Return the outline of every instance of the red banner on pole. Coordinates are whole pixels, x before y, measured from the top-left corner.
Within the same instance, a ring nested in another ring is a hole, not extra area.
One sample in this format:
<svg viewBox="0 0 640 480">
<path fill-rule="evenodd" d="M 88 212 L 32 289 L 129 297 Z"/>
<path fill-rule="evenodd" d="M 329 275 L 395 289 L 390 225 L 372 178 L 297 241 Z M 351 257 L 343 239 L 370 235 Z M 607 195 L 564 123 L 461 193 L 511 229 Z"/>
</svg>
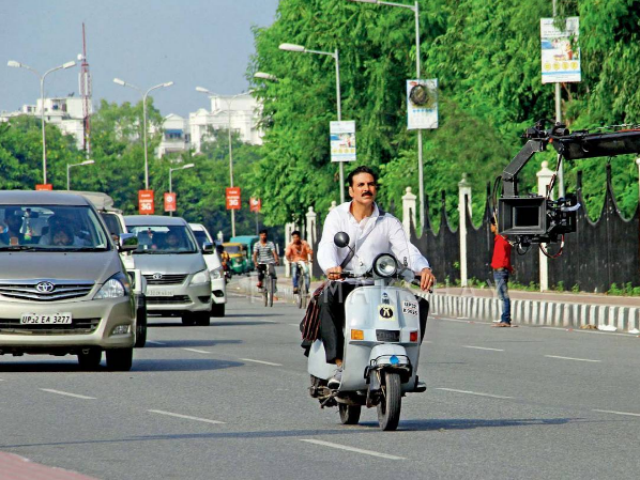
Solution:
<svg viewBox="0 0 640 480">
<path fill-rule="evenodd" d="M 175 212 L 177 207 L 177 197 L 176 193 L 172 192 L 167 192 L 169 193 L 164 193 L 164 211 L 167 212 Z"/>
<path fill-rule="evenodd" d="M 241 189 L 238 187 L 227 187 L 226 190 L 226 210 L 241 210 Z"/>
<path fill-rule="evenodd" d="M 153 190 L 139 190 L 139 213 L 142 215 L 151 215 L 155 213 L 154 196 Z"/>
<path fill-rule="evenodd" d="M 37 184 L 35 188 L 35 190 L 40 191 L 49 191 L 53 190 L 53 185 L 51 184 Z"/>
<path fill-rule="evenodd" d="M 253 212 L 259 213 L 261 209 L 261 199 L 259 198 L 250 198 L 250 211 Z"/>
</svg>

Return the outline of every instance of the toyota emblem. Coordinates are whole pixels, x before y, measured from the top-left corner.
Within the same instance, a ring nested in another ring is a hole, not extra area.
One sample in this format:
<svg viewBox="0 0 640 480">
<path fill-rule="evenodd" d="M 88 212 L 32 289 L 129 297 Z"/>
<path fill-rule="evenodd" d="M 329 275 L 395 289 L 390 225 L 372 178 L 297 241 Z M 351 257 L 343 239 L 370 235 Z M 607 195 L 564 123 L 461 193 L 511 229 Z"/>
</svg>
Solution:
<svg viewBox="0 0 640 480">
<path fill-rule="evenodd" d="M 54 284 L 50 282 L 41 282 L 37 284 L 35 288 L 38 293 L 45 294 L 52 293 L 55 288 Z"/>
<path fill-rule="evenodd" d="M 161 280 L 163 277 L 164 276 L 160 273 L 157 273 L 153 274 L 153 279 L 156 280 Z"/>
</svg>

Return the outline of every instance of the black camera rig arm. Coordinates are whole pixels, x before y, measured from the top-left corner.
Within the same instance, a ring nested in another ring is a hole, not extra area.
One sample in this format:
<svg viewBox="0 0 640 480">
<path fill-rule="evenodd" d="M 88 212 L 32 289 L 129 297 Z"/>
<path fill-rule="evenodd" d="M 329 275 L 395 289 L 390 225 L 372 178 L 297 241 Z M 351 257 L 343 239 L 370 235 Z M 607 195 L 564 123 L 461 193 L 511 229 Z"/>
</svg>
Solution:
<svg viewBox="0 0 640 480">
<path fill-rule="evenodd" d="M 570 132 L 563 123 L 555 123 L 550 129 L 545 129 L 546 120 L 541 120 L 527 130 L 523 136 L 527 142 L 504 170 L 502 176 L 503 194 L 498 203 L 500 233 L 513 238 L 518 245 L 527 246 L 533 243 L 551 243 L 557 241 L 559 237 L 575 231 L 577 210 L 580 206 L 575 195 L 568 195 L 555 201 L 539 195 L 530 195 L 520 196 L 518 192 L 518 175 L 524 167 L 537 153 L 544 152 L 550 143 L 562 158 L 570 160 L 599 157 L 609 157 L 640 152 L 640 129 L 634 128 L 605 133 L 590 133 L 586 131 Z"/>
</svg>

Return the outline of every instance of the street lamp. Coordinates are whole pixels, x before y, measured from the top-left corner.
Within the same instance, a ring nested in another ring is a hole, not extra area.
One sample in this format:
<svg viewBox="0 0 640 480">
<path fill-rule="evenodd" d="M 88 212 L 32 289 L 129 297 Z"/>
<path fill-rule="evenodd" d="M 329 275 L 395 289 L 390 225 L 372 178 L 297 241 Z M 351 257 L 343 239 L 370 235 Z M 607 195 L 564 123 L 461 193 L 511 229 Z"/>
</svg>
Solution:
<svg viewBox="0 0 640 480">
<path fill-rule="evenodd" d="M 74 167 L 81 166 L 91 165 L 95 163 L 94 160 L 87 160 L 85 161 L 80 163 L 74 164 L 67 164 L 67 190 L 70 190 L 70 169 Z"/>
<path fill-rule="evenodd" d="M 406 4 L 402 4 L 377 0 L 348 0 L 353 2 L 373 4 L 408 9 L 414 11 L 415 23 L 416 59 L 416 78 L 420 79 L 421 75 L 420 32 L 419 9 L 419 2 L 416 0 L 413 6 Z M 425 213 L 425 200 L 424 185 L 423 162 L 423 144 L 422 129 L 418 129 L 418 161 L 419 183 L 420 217 L 420 224 L 424 229 Z"/>
<path fill-rule="evenodd" d="M 150 92 L 157 89 L 169 87 L 173 85 L 172 81 L 159 84 L 150 88 L 143 93 L 142 89 L 134 85 L 117 78 L 113 78 L 113 82 L 124 87 L 132 88 L 142 94 L 143 108 L 143 139 L 144 149 L 145 171 L 145 189 L 149 190 L 149 177 L 148 162 L 147 139 L 147 123 L 146 100 Z"/>
<path fill-rule="evenodd" d="M 169 171 L 169 193 L 172 193 L 172 172 L 175 171 L 189 169 L 195 167 L 195 164 L 191 163 L 175 168 L 170 168 Z M 173 212 L 171 211 L 169 216 L 173 216 Z"/>
<path fill-rule="evenodd" d="M 203 87 L 198 86 L 195 91 L 217 97 L 223 100 L 227 103 L 228 121 L 228 131 L 229 153 L 229 161 L 230 187 L 234 187 L 233 178 L 233 152 L 232 145 L 231 122 L 231 102 L 236 98 L 251 92 L 251 91 L 230 96 L 224 96 L 218 95 Z M 236 236 L 235 225 L 235 210 L 231 209 L 232 236 Z"/>
<path fill-rule="evenodd" d="M 277 76 L 268 73 L 262 72 L 257 72 L 254 74 L 254 78 L 260 79 L 277 82 L 278 80 Z"/>
<path fill-rule="evenodd" d="M 44 84 L 46 76 L 55 71 L 70 68 L 76 65 L 75 61 L 68 62 L 53 68 L 47 71 L 41 76 L 36 70 L 29 66 L 16 61 L 11 60 L 6 64 L 10 67 L 15 68 L 23 68 L 30 71 L 40 78 L 41 106 L 42 141 L 43 145 L 43 183 L 47 185 L 47 169 L 46 146 L 45 120 L 44 93 Z"/>
<path fill-rule="evenodd" d="M 329 52 L 307 49 L 306 47 L 299 45 L 287 43 L 282 43 L 279 48 L 284 51 L 330 56 L 335 59 L 336 71 L 336 84 L 337 106 L 337 111 L 338 121 L 341 121 L 341 103 L 340 80 L 339 57 L 339 52 L 336 47 L 335 52 Z M 343 162 L 339 162 L 340 192 L 340 200 L 343 204 L 345 200 L 344 191 L 344 171 Z"/>
</svg>

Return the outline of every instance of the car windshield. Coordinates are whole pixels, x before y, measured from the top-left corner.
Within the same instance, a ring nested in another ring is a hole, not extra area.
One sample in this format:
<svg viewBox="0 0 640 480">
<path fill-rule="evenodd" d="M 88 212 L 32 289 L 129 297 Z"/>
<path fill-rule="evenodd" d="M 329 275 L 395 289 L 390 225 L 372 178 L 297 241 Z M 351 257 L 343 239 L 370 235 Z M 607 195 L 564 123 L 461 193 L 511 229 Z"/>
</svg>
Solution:
<svg viewBox="0 0 640 480">
<path fill-rule="evenodd" d="M 186 227 L 182 226 L 128 226 L 129 233 L 135 234 L 138 239 L 138 247 L 135 253 L 155 254 L 184 253 L 196 253 L 198 250 L 195 243 L 195 240 Z"/>
<path fill-rule="evenodd" d="M 205 242 L 211 242 L 204 231 L 194 230 L 194 234 L 196 238 L 198 245 L 202 246 Z"/>
<path fill-rule="evenodd" d="M 0 205 L 0 250 L 51 251 L 78 251 L 107 250 L 111 248 L 107 233 L 93 210 L 87 206 L 31 205 L 27 206 L 15 205 Z"/>
<path fill-rule="evenodd" d="M 106 212 L 102 212 L 101 215 L 110 233 L 111 234 L 116 236 L 116 237 L 123 233 L 124 233 L 122 227 L 118 218 L 116 214 Z"/>
<path fill-rule="evenodd" d="M 225 251 L 229 253 L 230 254 L 236 254 L 241 253 L 241 247 L 237 245 L 225 245 L 224 247 Z"/>
</svg>

